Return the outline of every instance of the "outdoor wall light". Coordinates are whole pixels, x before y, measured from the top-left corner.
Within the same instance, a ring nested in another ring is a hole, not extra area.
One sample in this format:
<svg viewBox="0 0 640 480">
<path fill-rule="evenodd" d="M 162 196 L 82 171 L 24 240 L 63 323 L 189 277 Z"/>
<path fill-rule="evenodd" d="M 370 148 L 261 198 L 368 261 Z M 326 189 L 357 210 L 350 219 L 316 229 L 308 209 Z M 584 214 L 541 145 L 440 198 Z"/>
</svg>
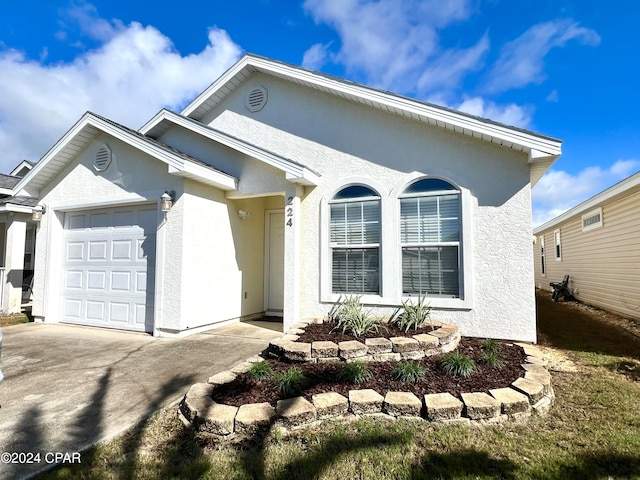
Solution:
<svg viewBox="0 0 640 480">
<path fill-rule="evenodd" d="M 239 219 L 244 220 L 246 220 L 251 214 L 250 212 L 243 210 L 238 210 L 237 214 Z"/>
<path fill-rule="evenodd" d="M 36 205 L 32 210 L 32 220 L 38 222 L 42 220 L 43 215 L 46 211 L 46 206 L 44 205 Z"/>
<path fill-rule="evenodd" d="M 161 195 L 160 199 L 161 203 L 160 204 L 162 213 L 163 212 L 168 212 L 171 210 L 173 203 L 173 198 L 171 194 L 167 191 L 166 191 Z"/>
</svg>

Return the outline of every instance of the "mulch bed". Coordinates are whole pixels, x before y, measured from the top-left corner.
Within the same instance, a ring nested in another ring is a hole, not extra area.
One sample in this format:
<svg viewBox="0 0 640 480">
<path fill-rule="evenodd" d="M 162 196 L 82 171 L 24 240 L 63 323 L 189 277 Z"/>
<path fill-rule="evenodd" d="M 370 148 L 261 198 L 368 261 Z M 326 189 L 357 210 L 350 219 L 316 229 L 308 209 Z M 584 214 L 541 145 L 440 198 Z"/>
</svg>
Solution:
<svg viewBox="0 0 640 480">
<path fill-rule="evenodd" d="M 332 341 L 336 343 L 343 341 L 356 340 L 360 341 L 364 343 L 364 339 L 369 338 L 383 337 L 387 338 L 396 337 L 410 337 L 414 335 L 424 333 L 428 334 L 439 327 L 433 328 L 428 325 L 422 327 L 416 330 L 412 330 L 405 332 L 393 324 L 385 323 L 381 325 L 378 332 L 374 331 L 363 335 L 357 338 L 351 335 L 343 333 L 341 329 L 336 328 L 337 323 L 328 322 L 327 323 L 311 324 L 305 327 L 304 333 L 299 335 L 298 342 L 305 342 L 310 343 L 314 341 Z"/>
<path fill-rule="evenodd" d="M 459 398 L 462 393 L 477 392 L 487 392 L 491 389 L 507 387 L 518 378 L 524 376 L 524 370 L 521 366 L 526 357 L 521 347 L 506 343 L 500 343 L 499 355 L 505 365 L 500 369 L 494 369 L 482 364 L 479 359 L 482 352 L 481 341 L 477 339 L 462 338 L 457 350 L 472 357 L 476 361 L 477 369 L 469 378 L 452 377 L 444 374 L 439 364 L 442 354 L 415 361 L 425 366 L 427 372 L 424 380 L 415 383 L 392 380 L 391 371 L 398 362 L 368 362 L 367 366 L 373 374 L 373 378 L 358 384 L 341 383 L 336 377 L 343 363 L 299 363 L 295 364 L 273 359 L 269 360 L 275 372 L 282 372 L 295 365 L 302 370 L 307 380 L 303 395 L 310 402 L 312 395 L 332 391 L 347 397 L 351 389 L 372 389 L 384 396 L 388 391 L 406 391 L 414 393 L 420 400 L 426 394 L 447 392 Z M 267 402 L 275 407 L 278 400 L 284 398 L 270 380 L 255 381 L 247 374 L 242 374 L 233 382 L 217 388 L 213 397 L 215 401 L 229 405 L 238 406 L 246 404 Z M 305 335 L 310 334 L 314 327 L 306 329 Z M 335 332 L 332 340 L 337 341 Z M 321 339 L 316 336 L 313 340 Z"/>
</svg>

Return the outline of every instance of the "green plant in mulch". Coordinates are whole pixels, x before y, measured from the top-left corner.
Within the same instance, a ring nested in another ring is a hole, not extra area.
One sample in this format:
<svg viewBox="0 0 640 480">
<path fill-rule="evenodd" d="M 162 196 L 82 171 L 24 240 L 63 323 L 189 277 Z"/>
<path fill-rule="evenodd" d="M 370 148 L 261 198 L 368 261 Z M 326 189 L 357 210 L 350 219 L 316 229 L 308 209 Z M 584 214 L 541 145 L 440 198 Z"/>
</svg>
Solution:
<svg viewBox="0 0 640 480">
<path fill-rule="evenodd" d="M 303 390 L 306 383 L 306 378 L 302 370 L 298 367 L 294 366 L 283 372 L 274 375 L 273 380 L 276 387 L 285 397 L 291 397 L 299 395 Z"/>
<path fill-rule="evenodd" d="M 253 363 L 247 374 L 253 379 L 258 381 L 262 380 L 266 380 L 272 376 L 274 372 L 271 364 L 267 361 L 261 361 Z"/>
<path fill-rule="evenodd" d="M 424 378 L 426 374 L 426 368 L 421 364 L 411 360 L 407 361 L 402 361 L 397 364 L 392 371 L 392 379 L 407 382 L 417 382 Z"/>
<path fill-rule="evenodd" d="M 487 352 L 497 353 L 499 351 L 500 347 L 500 343 L 495 340 L 490 338 L 485 338 L 487 339 L 482 340 L 481 345 L 482 349 Z"/>
<path fill-rule="evenodd" d="M 364 362 L 360 360 L 355 361 L 343 364 L 337 375 L 338 379 L 341 381 L 354 384 L 361 383 L 372 378 L 373 374 Z"/>
<path fill-rule="evenodd" d="M 476 369 L 476 365 L 473 359 L 467 355 L 459 353 L 458 350 L 445 354 L 440 362 L 441 367 L 446 374 L 452 376 L 457 376 L 466 378 L 471 376 Z"/>
<path fill-rule="evenodd" d="M 332 330 L 341 330 L 343 334 L 350 334 L 357 338 L 368 333 L 374 332 L 377 333 L 383 325 L 380 320 L 372 316 L 369 312 L 365 312 L 359 296 L 349 296 L 339 306 L 334 316 L 337 322 L 337 326 Z"/>
<path fill-rule="evenodd" d="M 480 362 L 492 368 L 497 369 L 501 369 L 504 365 L 504 361 L 500 357 L 498 353 L 490 351 L 483 351 L 480 356 Z"/>
<path fill-rule="evenodd" d="M 430 318 L 431 306 L 425 304 L 426 294 L 423 296 L 419 294 L 417 304 L 412 304 L 410 299 L 404 302 L 399 315 L 391 321 L 395 325 L 403 331 L 407 332 L 411 329 L 416 330 L 422 327 Z"/>
</svg>

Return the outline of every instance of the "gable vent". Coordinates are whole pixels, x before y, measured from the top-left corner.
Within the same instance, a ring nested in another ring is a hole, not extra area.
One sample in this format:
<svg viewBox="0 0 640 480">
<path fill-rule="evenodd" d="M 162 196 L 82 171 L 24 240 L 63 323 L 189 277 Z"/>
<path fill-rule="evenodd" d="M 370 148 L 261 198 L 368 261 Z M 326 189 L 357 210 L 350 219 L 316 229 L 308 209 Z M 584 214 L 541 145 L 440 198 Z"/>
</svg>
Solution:
<svg viewBox="0 0 640 480">
<path fill-rule="evenodd" d="M 94 168 L 98 171 L 105 171 L 109 166 L 111 162 L 112 158 L 112 154 L 110 148 L 106 145 L 102 145 L 97 151 L 95 155 L 93 164 Z"/>
<path fill-rule="evenodd" d="M 267 90 L 262 86 L 253 89 L 248 93 L 246 98 L 245 105 L 248 110 L 252 112 L 256 112 L 262 110 L 266 104 L 268 99 Z"/>
</svg>

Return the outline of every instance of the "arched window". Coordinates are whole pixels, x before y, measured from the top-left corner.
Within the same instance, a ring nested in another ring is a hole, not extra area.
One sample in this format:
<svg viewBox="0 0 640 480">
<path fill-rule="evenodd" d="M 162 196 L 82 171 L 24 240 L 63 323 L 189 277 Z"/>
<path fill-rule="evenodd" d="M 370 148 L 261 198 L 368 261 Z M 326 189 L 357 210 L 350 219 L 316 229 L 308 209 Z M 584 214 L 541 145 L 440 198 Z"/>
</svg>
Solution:
<svg viewBox="0 0 640 480">
<path fill-rule="evenodd" d="M 402 289 L 404 295 L 420 294 L 433 296 L 460 297 L 461 208 L 460 190 L 446 181 L 433 178 L 425 178 L 410 184 L 400 196 L 400 234 L 402 254 Z"/>
<path fill-rule="evenodd" d="M 332 292 L 339 293 L 379 294 L 380 276 L 380 196 L 370 188 L 362 185 L 354 185 L 341 189 L 330 202 L 330 245 L 332 260 Z"/>
</svg>

